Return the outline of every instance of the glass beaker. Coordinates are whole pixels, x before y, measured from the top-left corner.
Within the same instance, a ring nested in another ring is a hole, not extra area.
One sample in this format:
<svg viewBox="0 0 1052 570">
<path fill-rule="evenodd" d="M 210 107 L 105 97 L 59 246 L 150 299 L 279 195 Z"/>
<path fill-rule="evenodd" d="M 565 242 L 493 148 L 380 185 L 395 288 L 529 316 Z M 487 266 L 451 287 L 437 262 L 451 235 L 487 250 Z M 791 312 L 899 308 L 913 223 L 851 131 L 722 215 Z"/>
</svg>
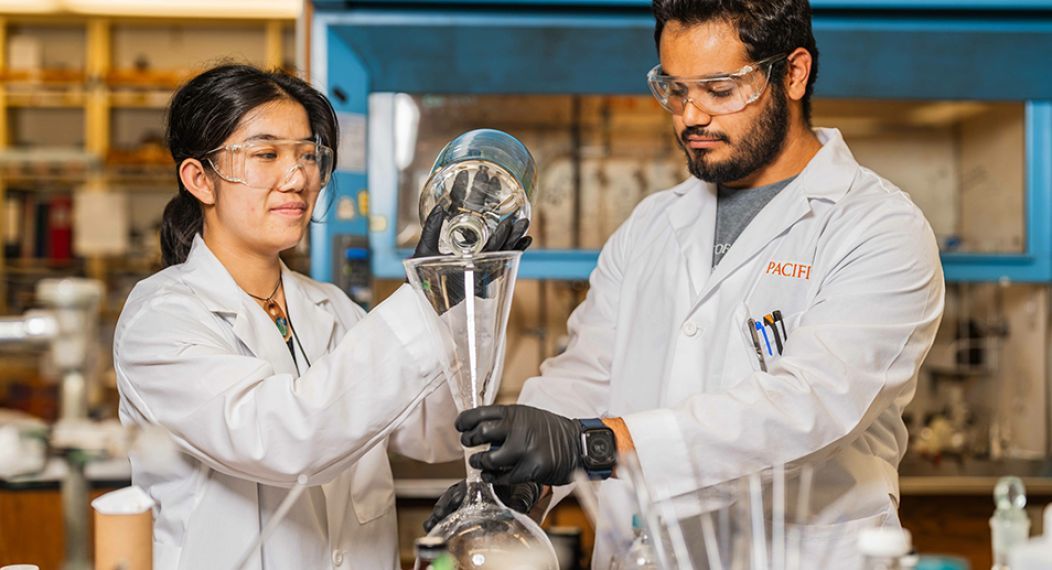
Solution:
<svg viewBox="0 0 1052 570">
<path fill-rule="evenodd" d="M 437 205 L 443 208 L 449 214 L 440 234 L 439 251 L 446 254 L 470 255 L 479 253 L 499 223 L 510 218 L 514 221 L 530 218 L 537 176 L 534 160 L 527 148 L 514 137 L 501 131 L 490 129 L 478 129 L 461 134 L 447 144 L 439 154 L 421 193 L 419 211 L 421 224 Z"/>
<path fill-rule="evenodd" d="M 503 363 L 506 327 L 521 251 L 480 254 L 466 257 L 445 256 L 412 259 L 405 261 L 410 284 L 424 297 L 440 317 L 440 321 L 453 345 L 453 351 L 442 367 L 459 411 L 493 403 L 498 389 Z M 460 508 L 434 527 L 428 535 L 443 537 L 460 569 L 558 569 L 558 563 L 553 547 L 542 529 L 528 517 L 501 504 L 490 484 L 483 481 L 479 471 L 467 464 L 467 458 L 483 448 L 465 449 L 465 462 L 467 471 L 466 494 Z"/>
</svg>

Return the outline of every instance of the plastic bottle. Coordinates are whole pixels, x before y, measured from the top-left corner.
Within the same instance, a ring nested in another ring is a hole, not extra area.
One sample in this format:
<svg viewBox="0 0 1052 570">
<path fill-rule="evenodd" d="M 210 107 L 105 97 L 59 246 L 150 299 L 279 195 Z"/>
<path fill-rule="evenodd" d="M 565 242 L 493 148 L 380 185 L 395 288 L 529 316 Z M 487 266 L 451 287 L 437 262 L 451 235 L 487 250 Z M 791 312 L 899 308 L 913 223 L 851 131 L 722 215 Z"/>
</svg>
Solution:
<svg viewBox="0 0 1052 570">
<path fill-rule="evenodd" d="M 1044 534 L 1033 538 L 1018 546 L 1009 553 L 1009 562 L 1012 570 L 1046 570 L 1052 567 L 1052 505 L 1047 505 L 1043 513 L 1044 529 Z"/>
<path fill-rule="evenodd" d="M 1015 548 L 1024 543 L 1029 535 L 1030 521 L 1024 510 L 1026 505 L 1025 487 L 1019 478 L 1010 476 L 1000 478 L 995 486 L 994 495 L 996 510 L 990 521 L 993 555 L 994 562 L 992 570 L 1008 570 L 1014 567 L 1009 564 L 1009 555 Z"/>
<path fill-rule="evenodd" d="M 448 551 L 446 542 L 440 537 L 432 536 L 427 536 L 416 539 L 415 546 L 416 560 L 414 566 L 414 570 L 456 570 L 451 556 Z"/>
<path fill-rule="evenodd" d="M 612 570 L 627 570 L 631 569 L 650 570 L 655 570 L 659 569 L 657 556 L 654 547 L 646 530 L 643 526 L 641 519 L 638 515 L 633 515 L 632 522 L 633 533 L 635 538 L 621 560 L 615 560 L 611 566 Z"/>
<path fill-rule="evenodd" d="M 911 536 L 907 529 L 878 527 L 864 529 L 859 533 L 858 542 L 859 551 L 863 556 L 863 570 L 903 570 L 908 567 L 904 562 L 912 549 Z"/>
</svg>

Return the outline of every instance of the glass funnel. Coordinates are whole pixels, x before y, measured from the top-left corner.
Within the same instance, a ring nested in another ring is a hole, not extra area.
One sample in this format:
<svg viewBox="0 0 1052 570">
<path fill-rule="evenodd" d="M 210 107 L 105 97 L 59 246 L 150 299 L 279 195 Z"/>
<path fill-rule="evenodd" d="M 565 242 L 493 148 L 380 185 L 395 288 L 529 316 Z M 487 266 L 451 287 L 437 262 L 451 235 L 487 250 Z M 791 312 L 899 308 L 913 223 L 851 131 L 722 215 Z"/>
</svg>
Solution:
<svg viewBox="0 0 1052 570">
<path fill-rule="evenodd" d="M 406 260 L 405 264 L 410 284 L 425 297 L 437 313 L 455 348 L 443 368 L 459 411 L 493 403 L 499 387 L 504 356 L 505 334 L 521 252 L 497 252 L 465 257 L 431 257 Z M 460 508 L 431 530 L 430 535 L 443 537 L 461 569 L 501 568 L 558 569 L 558 563 L 554 551 L 543 530 L 528 517 L 503 505 L 496 496 L 491 485 L 482 481 L 479 471 L 467 464 L 467 457 L 485 448 L 466 448 L 467 492 Z"/>
<path fill-rule="evenodd" d="M 479 253 L 499 223 L 509 218 L 529 220 L 537 175 L 533 157 L 525 146 L 515 138 L 501 131 L 490 129 L 480 129 L 463 133 L 447 144 L 439 154 L 421 193 L 419 215 L 422 223 L 436 206 L 444 208 L 449 214 L 441 232 L 438 251 L 449 254 L 470 255 Z"/>
</svg>

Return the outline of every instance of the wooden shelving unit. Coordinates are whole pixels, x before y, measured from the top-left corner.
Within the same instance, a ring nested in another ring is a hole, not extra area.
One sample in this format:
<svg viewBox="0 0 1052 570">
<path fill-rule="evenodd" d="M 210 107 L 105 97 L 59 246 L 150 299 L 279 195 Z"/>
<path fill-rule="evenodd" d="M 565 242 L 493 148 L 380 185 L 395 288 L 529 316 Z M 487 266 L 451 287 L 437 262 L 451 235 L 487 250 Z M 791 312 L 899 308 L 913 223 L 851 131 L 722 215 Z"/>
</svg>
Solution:
<svg viewBox="0 0 1052 570">
<path fill-rule="evenodd" d="M 295 68 L 295 19 L 226 18 L 209 20 L 157 17 L 42 15 L 0 15 L 0 204 L 6 204 L 7 192 L 64 189 L 69 192 L 172 192 L 171 163 L 165 148 L 155 143 L 132 148 L 115 140 L 115 119 L 123 113 L 154 111 L 157 116 L 156 132 L 163 132 L 163 110 L 175 88 L 199 70 L 224 59 L 249 62 L 269 68 Z M 65 48 L 82 50 L 82 65 L 41 65 L 33 68 L 11 67 L 12 42 L 16 36 L 31 36 L 37 33 L 42 44 L 59 36 L 84 44 Z M 17 119 L 19 113 L 41 113 L 78 110 L 77 125 L 69 126 L 76 139 L 59 147 L 24 147 Z M 39 259 L 6 259 L 0 248 L 0 314 L 10 313 L 8 287 L 13 271 L 24 273 L 27 267 L 49 264 Z M 129 49 L 159 37 L 179 37 L 186 33 L 192 54 L 186 56 L 148 45 L 142 46 L 142 54 L 151 53 L 165 64 L 153 66 L 146 55 L 137 55 L 130 61 Z M 68 265 L 71 270 L 106 282 L 113 267 L 127 265 L 106 256 L 93 256 Z"/>
</svg>

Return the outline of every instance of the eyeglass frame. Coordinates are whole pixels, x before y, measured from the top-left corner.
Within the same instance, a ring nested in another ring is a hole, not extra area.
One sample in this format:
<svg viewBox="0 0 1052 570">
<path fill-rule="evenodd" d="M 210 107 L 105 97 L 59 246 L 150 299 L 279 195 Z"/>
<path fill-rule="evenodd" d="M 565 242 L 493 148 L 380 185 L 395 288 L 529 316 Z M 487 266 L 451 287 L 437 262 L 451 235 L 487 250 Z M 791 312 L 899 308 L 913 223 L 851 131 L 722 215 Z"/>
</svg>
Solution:
<svg viewBox="0 0 1052 570">
<path fill-rule="evenodd" d="M 287 142 L 310 143 L 314 144 L 318 148 L 329 150 L 330 155 L 334 154 L 333 149 L 330 147 L 321 143 L 319 138 L 315 137 L 313 140 L 281 139 L 260 139 L 249 141 L 245 141 L 221 146 L 204 153 L 205 159 L 219 177 L 225 181 L 232 183 L 236 183 L 251 187 L 246 180 L 236 178 L 229 178 L 221 172 L 215 164 L 211 157 L 214 153 L 225 150 L 232 152 L 238 150 L 246 145 L 258 142 Z M 318 187 L 319 192 L 331 179 L 331 177 L 335 170 L 335 165 L 334 163 L 324 177 L 327 181 Z"/>
<path fill-rule="evenodd" d="M 682 114 L 686 109 L 688 103 L 710 116 L 728 115 L 740 112 L 760 98 L 766 91 L 769 85 L 774 64 L 783 59 L 787 59 L 791 53 L 783 52 L 754 62 L 746 65 L 734 72 L 702 76 L 692 76 L 688 77 L 667 75 L 660 72 L 661 68 L 660 62 L 646 74 L 648 87 L 655 98 L 664 109 L 674 115 Z M 742 78 L 763 68 L 763 66 L 767 66 L 766 74 L 763 87 L 739 109 L 723 113 L 712 113 L 702 108 L 689 96 L 680 97 L 683 104 L 683 111 L 677 113 L 667 108 L 654 88 L 655 79 L 659 76 L 667 79 L 688 82 L 706 83 L 731 80 L 739 83 Z"/>
</svg>

